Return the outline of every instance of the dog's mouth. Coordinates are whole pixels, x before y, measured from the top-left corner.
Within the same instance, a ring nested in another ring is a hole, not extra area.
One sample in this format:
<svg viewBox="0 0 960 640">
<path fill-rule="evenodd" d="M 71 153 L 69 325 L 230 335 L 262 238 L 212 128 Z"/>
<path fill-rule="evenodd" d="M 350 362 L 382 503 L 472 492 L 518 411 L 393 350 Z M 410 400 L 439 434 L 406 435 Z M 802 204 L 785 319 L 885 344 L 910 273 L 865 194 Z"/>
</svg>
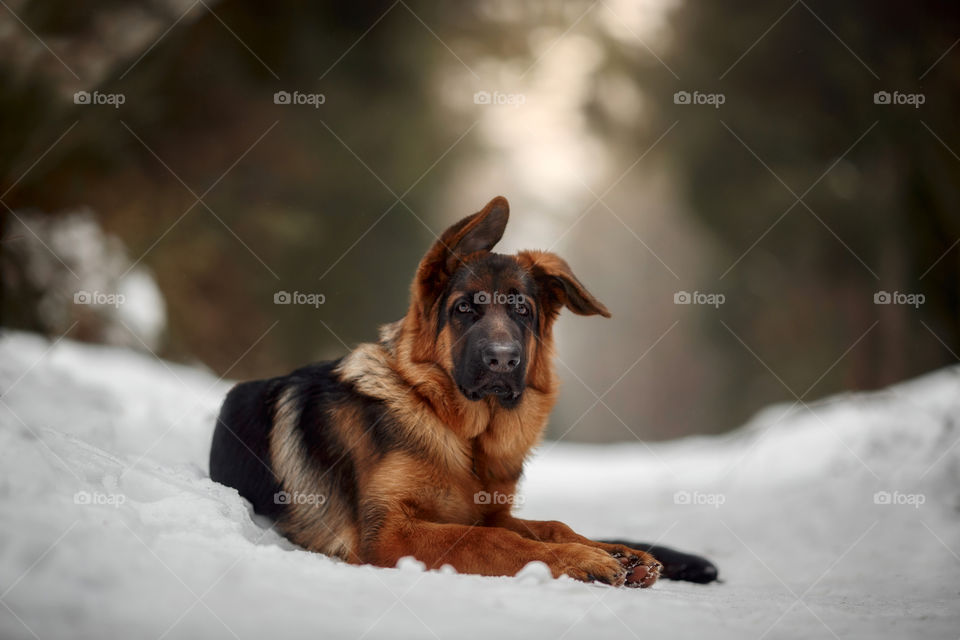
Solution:
<svg viewBox="0 0 960 640">
<path fill-rule="evenodd" d="M 489 396 L 493 396 L 497 398 L 502 406 L 509 408 L 515 406 L 519 401 L 522 395 L 522 391 L 514 388 L 505 382 L 498 381 L 468 389 L 460 385 L 460 391 L 464 396 L 473 401 L 478 401 Z"/>
</svg>

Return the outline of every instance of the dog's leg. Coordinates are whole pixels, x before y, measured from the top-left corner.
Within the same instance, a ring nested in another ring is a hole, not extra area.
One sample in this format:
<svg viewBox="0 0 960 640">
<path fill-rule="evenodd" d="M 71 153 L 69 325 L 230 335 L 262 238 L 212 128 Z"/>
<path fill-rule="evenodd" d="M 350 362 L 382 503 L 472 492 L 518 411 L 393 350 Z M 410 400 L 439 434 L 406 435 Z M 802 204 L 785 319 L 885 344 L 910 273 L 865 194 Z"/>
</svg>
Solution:
<svg viewBox="0 0 960 640">
<path fill-rule="evenodd" d="M 577 534 L 566 524 L 556 521 L 541 521 L 520 519 L 501 511 L 496 515 L 491 523 L 495 526 L 504 528 L 530 539 L 548 543 L 575 543 L 600 549 L 619 560 L 628 572 L 626 585 L 633 587 L 649 587 L 657 580 L 663 567 L 656 557 L 645 551 L 629 547 L 623 544 L 598 542 Z"/>
<path fill-rule="evenodd" d="M 627 576 L 627 570 L 618 560 L 596 546 L 569 542 L 550 543 L 537 541 L 502 528 L 430 522 L 401 516 L 385 522 L 377 532 L 376 539 L 364 542 L 361 557 L 362 561 L 385 567 L 393 567 L 401 557 L 411 556 L 424 563 L 430 569 L 436 569 L 446 564 L 453 566 L 458 572 L 491 576 L 514 576 L 530 561 L 540 561 L 546 564 L 555 578 L 564 574 L 581 581 L 598 581 L 617 586 L 623 585 Z"/>
</svg>

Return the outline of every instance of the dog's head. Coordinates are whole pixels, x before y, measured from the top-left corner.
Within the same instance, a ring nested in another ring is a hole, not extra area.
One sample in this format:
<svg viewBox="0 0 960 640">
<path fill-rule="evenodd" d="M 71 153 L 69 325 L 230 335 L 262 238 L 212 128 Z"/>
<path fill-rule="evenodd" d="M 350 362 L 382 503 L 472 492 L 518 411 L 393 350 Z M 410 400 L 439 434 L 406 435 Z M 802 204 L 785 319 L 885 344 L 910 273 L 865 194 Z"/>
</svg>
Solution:
<svg viewBox="0 0 960 640">
<path fill-rule="evenodd" d="M 537 368 L 548 366 L 551 349 L 551 326 L 563 306 L 580 315 L 610 315 L 606 308 L 580 283 L 564 260 L 552 253 L 539 251 L 522 251 L 515 255 L 493 254 L 492 249 L 502 237 L 508 220 L 509 206 L 505 198 L 496 197 L 476 214 L 466 217 L 445 231 L 422 259 L 413 283 L 411 313 L 415 315 L 420 347 L 415 355 L 419 362 L 432 360 L 450 376 L 463 396 L 475 402 L 492 395 L 506 409 L 518 405 L 526 388 L 537 376 Z"/>
</svg>

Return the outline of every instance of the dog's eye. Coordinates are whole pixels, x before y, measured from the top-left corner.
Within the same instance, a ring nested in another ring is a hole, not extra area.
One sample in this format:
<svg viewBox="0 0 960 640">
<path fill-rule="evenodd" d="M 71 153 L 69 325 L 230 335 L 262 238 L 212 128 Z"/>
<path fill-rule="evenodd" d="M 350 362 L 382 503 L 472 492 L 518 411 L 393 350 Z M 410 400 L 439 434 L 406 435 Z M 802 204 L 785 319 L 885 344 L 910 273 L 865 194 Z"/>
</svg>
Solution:
<svg viewBox="0 0 960 640">
<path fill-rule="evenodd" d="M 467 302 L 462 302 L 457 305 L 456 310 L 459 313 L 466 314 L 472 312 L 472 308 Z"/>
<path fill-rule="evenodd" d="M 524 304 L 520 304 L 516 306 L 515 310 L 518 315 L 524 316 L 528 315 L 530 311 L 528 307 Z"/>
</svg>

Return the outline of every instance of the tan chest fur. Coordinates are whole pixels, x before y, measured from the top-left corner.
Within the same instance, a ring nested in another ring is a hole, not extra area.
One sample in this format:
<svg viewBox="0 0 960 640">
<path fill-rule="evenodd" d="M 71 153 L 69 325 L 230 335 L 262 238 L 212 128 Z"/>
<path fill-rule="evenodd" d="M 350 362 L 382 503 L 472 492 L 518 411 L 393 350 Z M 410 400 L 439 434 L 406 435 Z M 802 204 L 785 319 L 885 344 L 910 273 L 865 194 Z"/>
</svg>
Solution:
<svg viewBox="0 0 960 640">
<path fill-rule="evenodd" d="M 345 358 L 338 370 L 343 379 L 352 383 L 362 393 L 383 400 L 395 417 L 404 438 L 415 443 L 426 455 L 416 456 L 403 451 L 392 452 L 372 467 L 361 483 L 361 494 L 370 500 L 397 505 L 426 519 L 467 524 L 478 523 L 492 508 L 504 505 L 494 495 L 512 494 L 526 457 L 540 437 L 554 399 L 554 392 L 528 387 L 520 405 L 512 410 L 501 409 L 493 397 L 479 402 L 460 401 L 456 390 L 443 390 L 442 398 L 457 398 L 456 402 L 439 405 L 429 392 L 430 386 L 442 384 L 432 375 L 430 385 L 404 378 L 394 366 L 392 349 L 381 343 L 361 345 Z"/>
</svg>

